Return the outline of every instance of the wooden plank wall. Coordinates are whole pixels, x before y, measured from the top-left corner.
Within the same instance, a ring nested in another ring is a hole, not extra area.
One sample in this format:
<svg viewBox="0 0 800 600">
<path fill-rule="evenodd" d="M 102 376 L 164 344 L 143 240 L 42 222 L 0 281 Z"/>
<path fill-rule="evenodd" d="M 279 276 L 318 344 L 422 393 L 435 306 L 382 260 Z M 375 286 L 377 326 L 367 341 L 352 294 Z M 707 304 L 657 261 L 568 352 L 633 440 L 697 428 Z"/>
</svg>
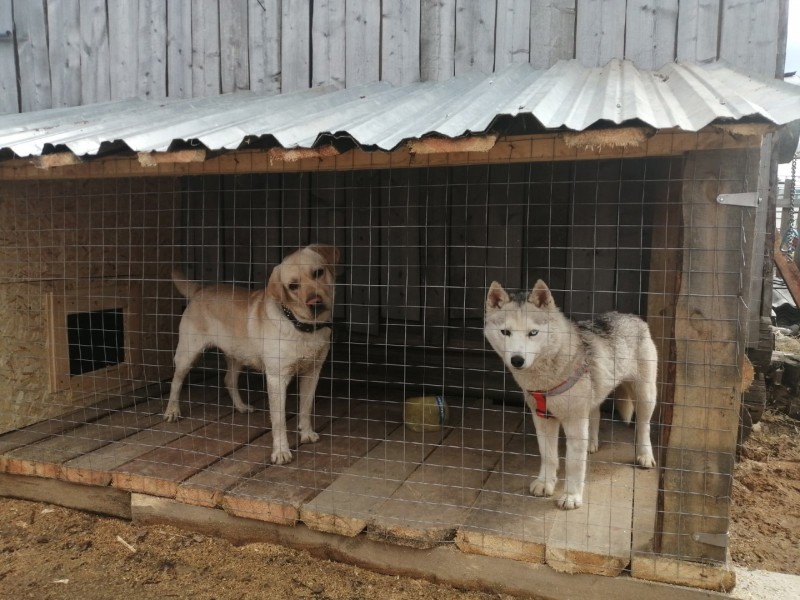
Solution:
<svg viewBox="0 0 800 600">
<path fill-rule="evenodd" d="M 768 76 L 782 75 L 788 0 L 704 0 L 651 2 L 647 0 L 480 0 L 312 0 L 289 2 L 274 0 L 43 0 L 0 0 L 0 112 L 21 112 L 136 97 L 196 97 L 246 90 L 268 93 L 288 92 L 321 85 L 352 86 L 379 80 L 400 84 L 421 80 L 442 80 L 473 69 L 489 73 L 516 62 L 527 62 L 544 69 L 559 60 L 575 58 L 587 66 L 603 65 L 612 58 L 627 58 L 646 69 L 657 69 L 674 60 L 701 62 L 722 58 L 737 68 Z"/>
</svg>

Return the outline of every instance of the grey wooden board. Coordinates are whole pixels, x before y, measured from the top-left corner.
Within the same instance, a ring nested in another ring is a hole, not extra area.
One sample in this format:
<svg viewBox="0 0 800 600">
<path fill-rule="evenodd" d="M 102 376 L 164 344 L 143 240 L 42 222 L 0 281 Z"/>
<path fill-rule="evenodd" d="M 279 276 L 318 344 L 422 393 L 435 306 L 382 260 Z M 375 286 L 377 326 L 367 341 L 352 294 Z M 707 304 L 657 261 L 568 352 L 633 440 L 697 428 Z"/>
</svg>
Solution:
<svg viewBox="0 0 800 600">
<path fill-rule="evenodd" d="M 475 2 L 468 0 L 456 0 L 456 10 L 455 61 L 455 71 L 456 75 L 472 71 L 477 71 L 488 74 L 494 71 L 494 46 L 496 11 L 496 6 L 494 2 Z"/>
<path fill-rule="evenodd" d="M 112 100 L 118 100 L 132 98 L 138 95 L 137 77 L 131 77 L 130 73 L 138 73 L 139 3 L 128 0 L 107 0 L 108 20 L 110 75 L 110 91 Z"/>
<path fill-rule="evenodd" d="M 495 69 L 499 70 L 511 64 L 529 62 L 530 58 L 530 33 L 529 33 L 531 4 L 530 0 L 497 0 L 497 13 L 495 51 Z"/>
<path fill-rule="evenodd" d="M 344 87 L 346 79 L 345 60 L 346 53 L 345 22 L 345 2 L 338 0 L 321 0 L 314 3 L 314 9 L 312 17 L 312 87 L 324 85 L 331 85 L 338 89 Z"/>
<path fill-rule="evenodd" d="M 345 11 L 345 37 L 346 41 L 345 60 L 346 86 L 351 87 L 361 84 L 378 80 L 380 75 L 380 21 L 381 4 L 370 0 L 347 0 Z"/>
<path fill-rule="evenodd" d="M 50 73 L 53 107 L 74 106 L 79 105 L 81 100 L 80 57 L 80 21 L 79 0 L 47 0 L 47 7 L 49 51 L 51 68 Z M 0 83 L 0 91 L 4 84 Z M 0 73 L 0 82 L 3 78 Z"/>
<path fill-rule="evenodd" d="M 201 2 L 192 4 L 191 17 L 191 41 L 192 97 L 217 96 L 221 91 L 220 66 L 219 12 L 217 3 Z"/>
<path fill-rule="evenodd" d="M 759 2 L 727 2 L 722 4 L 721 26 L 719 34 L 719 58 L 724 60 L 732 66 L 742 70 L 771 78 L 783 75 L 777 72 L 778 36 L 777 34 L 781 0 L 764 0 Z"/>
<path fill-rule="evenodd" d="M 420 49 L 420 75 L 422 80 L 442 81 L 451 78 L 454 74 L 455 18 L 456 0 L 421 0 Z"/>
<path fill-rule="evenodd" d="M 16 63 L 16 50 L 13 36 L 14 26 L 12 0 L 1 0 L 0 5 L 0 44 L 0 113 L 14 113 L 19 112 L 19 87 Z"/>
<path fill-rule="evenodd" d="M 673 61 L 675 54 L 675 44 L 678 15 L 678 0 L 662 0 L 656 3 L 645 0 L 628 0 L 626 7 L 627 12 L 625 22 L 625 58 L 633 61 L 639 68 L 644 69 L 656 70 Z"/>
<path fill-rule="evenodd" d="M 677 61 L 697 62 L 701 63 L 716 60 L 719 25 L 720 2 L 716 0 L 681 0 L 678 16 L 676 53 Z"/>
<path fill-rule="evenodd" d="M 80 60 L 81 104 L 89 104 L 103 102 L 111 99 L 110 79 L 110 59 L 106 5 L 105 0 L 82 0 L 80 4 L 80 40 L 81 55 Z"/>
<path fill-rule="evenodd" d="M 281 46 L 282 16 L 280 0 L 248 0 L 248 34 L 249 54 L 248 58 L 250 89 L 255 92 L 267 94 L 279 93 L 281 84 Z"/>
<path fill-rule="evenodd" d="M 221 88 L 222 93 L 230 93 L 250 89 L 249 49 L 248 44 L 248 0 L 219 0 L 220 18 L 220 49 L 221 53 L 220 62 Z"/>
<path fill-rule="evenodd" d="M 291 92 L 308 88 L 310 83 L 310 42 L 311 7 L 309 2 L 281 2 L 281 93 Z"/>
<path fill-rule="evenodd" d="M 191 4 L 175 0 L 167 0 L 167 90 L 168 96 L 176 98 L 188 98 L 193 96 L 192 69 L 192 29 Z"/>
<path fill-rule="evenodd" d="M 548 68 L 553 65 L 559 60 L 574 58 L 575 45 L 576 0 L 532 0 L 530 15 L 531 19 L 530 36 L 530 63 L 538 68 Z"/>
<path fill-rule="evenodd" d="M 383 4 L 381 18 L 381 80 L 397 85 L 401 85 L 420 81 L 420 0 L 400 0 Z"/>
<path fill-rule="evenodd" d="M 580 8 L 576 16 L 575 56 L 582 65 L 594 67 L 606 65 L 613 57 L 623 56 L 625 47 L 625 2 L 613 2 L 609 3 L 602 0 L 581 0 Z"/>
<path fill-rule="evenodd" d="M 26 77 L 20 79 L 20 88 L 21 112 L 43 110 L 52 106 L 52 99 L 50 58 L 48 48 L 45 6 L 43 2 L 15 2 L 14 7 L 14 18 L 16 29 L 17 52 L 20 72 L 25 73 Z"/>
<path fill-rule="evenodd" d="M 52 479 L 14 475 L 0 473 L 0 496 L 15 498 L 38 502 L 44 502 L 78 510 L 108 515 L 125 519 L 131 519 L 131 512 L 130 493 L 108 487 L 91 487 Z"/>
<path fill-rule="evenodd" d="M 139 0 L 139 14 L 137 76 L 137 94 L 142 97 L 149 98 L 162 98 L 167 96 L 167 63 L 164 59 L 167 54 L 167 21 L 166 6 L 163 0 Z"/>
</svg>

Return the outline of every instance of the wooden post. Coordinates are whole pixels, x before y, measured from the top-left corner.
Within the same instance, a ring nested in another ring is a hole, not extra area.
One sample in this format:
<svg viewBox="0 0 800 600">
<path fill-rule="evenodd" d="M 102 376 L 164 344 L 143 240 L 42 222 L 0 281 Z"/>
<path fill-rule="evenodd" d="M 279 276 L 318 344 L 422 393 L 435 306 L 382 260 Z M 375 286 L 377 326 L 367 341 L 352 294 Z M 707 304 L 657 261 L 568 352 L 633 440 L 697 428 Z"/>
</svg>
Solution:
<svg viewBox="0 0 800 600">
<path fill-rule="evenodd" d="M 742 301 L 749 288 L 752 265 L 744 244 L 753 237 L 755 209 L 721 205 L 716 200 L 718 194 L 756 190 L 759 161 L 759 151 L 698 151 L 687 154 L 682 199 L 683 239 L 682 259 L 678 266 L 680 277 L 675 308 L 675 377 L 671 424 L 662 431 L 662 499 L 656 534 L 656 551 L 670 559 L 716 563 L 726 562 L 730 495 L 742 388 L 741 368 L 744 358 L 748 310 Z"/>
</svg>

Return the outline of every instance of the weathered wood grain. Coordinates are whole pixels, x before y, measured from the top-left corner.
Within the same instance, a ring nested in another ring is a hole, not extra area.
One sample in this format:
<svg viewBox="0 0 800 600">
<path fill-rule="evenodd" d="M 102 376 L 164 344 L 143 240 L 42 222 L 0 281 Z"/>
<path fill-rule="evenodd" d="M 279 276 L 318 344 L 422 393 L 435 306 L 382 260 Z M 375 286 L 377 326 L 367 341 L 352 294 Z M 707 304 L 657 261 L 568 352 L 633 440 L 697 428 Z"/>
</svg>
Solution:
<svg viewBox="0 0 800 600">
<path fill-rule="evenodd" d="M 312 87 L 324 85 L 331 85 L 337 88 L 343 88 L 346 82 L 345 59 L 346 50 L 345 29 L 345 3 L 341 0 L 321 0 L 314 3 L 314 9 L 312 19 Z"/>
<path fill-rule="evenodd" d="M 322 432 L 318 443 L 302 445 L 298 448 L 293 461 L 285 465 L 272 465 L 227 492 L 223 499 L 223 508 L 232 515 L 287 525 L 295 525 L 299 519 L 301 506 L 326 488 L 352 464 L 367 453 L 375 445 L 385 438 L 392 423 L 385 419 L 385 406 L 379 403 L 365 402 L 357 404 L 347 416 L 335 420 L 330 428 Z"/>
<path fill-rule="evenodd" d="M 466 405 L 463 409 L 463 422 L 435 448 L 378 509 L 374 510 L 367 527 L 368 537 L 416 547 L 426 548 L 452 540 L 457 530 L 464 522 L 485 481 L 502 456 L 505 444 L 522 422 L 523 411 L 488 410 L 483 406 Z"/>
<path fill-rule="evenodd" d="M 423 81 L 441 81 L 453 77 L 454 71 L 455 23 L 456 0 L 421 0 L 420 51 L 420 76 Z"/>
<path fill-rule="evenodd" d="M 575 54 L 575 41 L 576 0 L 532 0 L 530 15 L 530 63 L 537 68 L 548 68 L 553 65 L 559 60 L 573 58 Z"/>
<path fill-rule="evenodd" d="M 678 16 L 678 0 L 664 0 L 655 3 L 647 0 L 629 0 L 626 5 L 625 32 L 625 58 L 633 61 L 639 68 L 656 70 L 667 64 L 674 61 L 675 53 L 675 44 Z"/>
<path fill-rule="evenodd" d="M 677 61 L 695 62 L 702 63 L 716 60 L 718 50 L 717 46 L 719 27 L 720 4 L 718 0 L 682 0 L 679 7 L 677 31 L 676 57 Z"/>
<path fill-rule="evenodd" d="M 13 9 L 11 0 L 0 2 L 0 113 L 15 113 L 20 111 L 19 98 L 19 80 L 16 66 Z"/>
<path fill-rule="evenodd" d="M 82 104 L 90 104 L 111 100 L 110 68 L 110 51 L 109 46 L 106 4 L 104 0 L 80 0 L 80 43 L 81 55 L 80 60 L 81 100 Z"/>
<path fill-rule="evenodd" d="M 281 93 L 291 92 L 308 88 L 311 80 L 311 63 L 310 48 L 311 26 L 310 3 L 304 2 L 282 2 L 281 7 Z"/>
<path fill-rule="evenodd" d="M 384 4 L 381 16 L 381 80 L 400 85 L 420 81 L 420 0 L 400 0 Z"/>
<path fill-rule="evenodd" d="M 619 2 L 613 2 L 609 3 L 602 0 L 581 0 L 580 7 L 576 15 L 575 58 L 583 65 L 589 67 L 605 66 L 612 58 L 617 58 L 624 55 L 625 34 L 625 3 Z"/>
<path fill-rule="evenodd" d="M 381 20 L 380 16 L 381 4 L 367 0 L 348 0 L 346 4 L 345 25 L 346 34 L 345 63 L 346 83 L 347 87 L 378 81 L 380 77 L 380 28 Z"/>
<path fill-rule="evenodd" d="M 167 0 L 167 96 L 178 98 L 188 98 L 193 96 L 192 69 L 192 27 L 191 4 L 176 0 Z"/>
<path fill-rule="evenodd" d="M 47 27 L 44 2 L 16 2 L 14 6 L 14 17 L 16 32 L 17 55 L 20 72 L 27 75 L 20 79 L 20 112 L 43 110 L 52 106 L 52 98 L 50 58 L 48 50 Z"/>
<path fill-rule="evenodd" d="M 230 93 L 250 89 L 250 77 L 248 35 L 248 0 L 220 0 L 219 4 L 220 18 L 220 63 L 221 89 L 222 93 Z"/>
<path fill-rule="evenodd" d="M 719 32 L 719 57 L 740 70 L 768 77 L 782 77 L 783 73 L 778 71 L 778 36 L 781 0 L 763 0 L 756 2 L 727 2 L 722 4 L 721 24 Z"/>
<path fill-rule="evenodd" d="M 467 0 L 456 0 L 456 26 L 454 59 L 456 75 L 476 71 L 487 74 L 493 72 L 494 66 L 496 7 L 494 2 L 471 2 Z"/>
</svg>

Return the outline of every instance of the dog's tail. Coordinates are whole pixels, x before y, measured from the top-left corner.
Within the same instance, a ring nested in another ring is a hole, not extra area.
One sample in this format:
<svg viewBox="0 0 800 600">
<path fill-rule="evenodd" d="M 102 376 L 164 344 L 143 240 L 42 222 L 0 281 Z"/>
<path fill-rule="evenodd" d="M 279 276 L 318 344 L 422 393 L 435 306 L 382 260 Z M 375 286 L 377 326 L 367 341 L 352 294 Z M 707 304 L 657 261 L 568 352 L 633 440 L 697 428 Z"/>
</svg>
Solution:
<svg viewBox="0 0 800 600">
<path fill-rule="evenodd" d="M 182 271 L 175 269 L 172 273 L 173 281 L 179 293 L 188 299 L 191 299 L 202 287 L 199 283 L 188 280 Z"/>
<path fill-rule="evenodd" d="M 633 416 L 635 407 L 633 399 L 633 391 L 628 382 L 623 382 L 617 389 L 614 396 L 614 404 L 620 416 L 626 424 L 630 424 Z"/>
</svg>

